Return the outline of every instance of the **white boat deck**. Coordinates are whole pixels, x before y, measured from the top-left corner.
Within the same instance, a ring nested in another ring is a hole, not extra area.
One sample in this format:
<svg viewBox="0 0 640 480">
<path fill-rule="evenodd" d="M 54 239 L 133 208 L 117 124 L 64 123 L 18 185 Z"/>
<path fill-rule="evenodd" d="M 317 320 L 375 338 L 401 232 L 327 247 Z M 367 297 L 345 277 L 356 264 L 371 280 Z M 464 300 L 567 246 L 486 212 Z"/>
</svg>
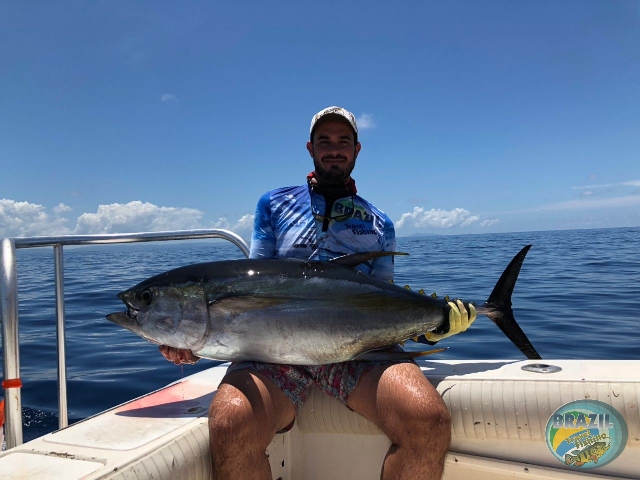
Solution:
<svg viewBox="0 0 640 480">
<path fill-rule="evenodd" d="M 521 367 L 534 361 L 419 361 L 421 368 L 443 397 L 452 415 L 452 442 L 446 462 L 444 479 L 580 479 L 640 478 L 640 361 L 544 360 L 563 369 L 555 373 L 524 372 Z M 208 406 L 227 367 L 223 365 L 193 375 L 154 392 L 0 454 L 0 478 L 5 479 L 189 479 L 198 480 L 211 478 L 207 421 Z M 372 423 L 318 391 L 314 391 L 289 432 L 276 436 L 267 451 L 274 479 L 363 479 L 378 478 L 383 459 L 390 442 Z M 583 471 L 560 463 L 549 451 L 544 438 L 547 421 L 553 412 L 565 403 L 586 398 L 603 401 L 625 416 L 630 437 L 622 454 L 608 465 Z"/>
</svg>

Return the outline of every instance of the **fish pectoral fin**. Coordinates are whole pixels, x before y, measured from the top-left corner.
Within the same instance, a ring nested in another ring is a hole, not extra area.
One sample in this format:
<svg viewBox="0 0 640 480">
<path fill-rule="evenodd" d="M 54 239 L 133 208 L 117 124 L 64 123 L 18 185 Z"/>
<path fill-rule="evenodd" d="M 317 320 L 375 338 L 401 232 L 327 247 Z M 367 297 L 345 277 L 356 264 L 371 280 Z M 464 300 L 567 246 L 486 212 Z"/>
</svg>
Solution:
<svg viewBox="0 0 640 480">
<path fill-rule="evenodd" d="M 448 347 L 441 348 L 425 351 L 396 351 L 382 350 L 378 349 L 365 352 L 355 357 L 355 360 L 362 361 L 395 361 L 407 359 L 411 359 L 432 354 L 439 353 L 448 349 Z"/>
<path fill-rule="evenodd" d="M 329 260 L 332 263 L 339 264 L 348 267 L 355 267 L 361 264 L 380 257 L 387 256 L 408 255 L 408 253 L 402 252 L 378 251 L 372 251 L 370 252 L 364 252 L 345 255 Z"/>
<path fill-rule="evenodd" d="M 271 307 L 285 303 L 288 300 L 276 297 L 241 296 L 230 296 L 226 297 L 212 299 L 208 299 L 208 307 L 239 313 L 254 310 L 259 310 Z"/>
</svg>

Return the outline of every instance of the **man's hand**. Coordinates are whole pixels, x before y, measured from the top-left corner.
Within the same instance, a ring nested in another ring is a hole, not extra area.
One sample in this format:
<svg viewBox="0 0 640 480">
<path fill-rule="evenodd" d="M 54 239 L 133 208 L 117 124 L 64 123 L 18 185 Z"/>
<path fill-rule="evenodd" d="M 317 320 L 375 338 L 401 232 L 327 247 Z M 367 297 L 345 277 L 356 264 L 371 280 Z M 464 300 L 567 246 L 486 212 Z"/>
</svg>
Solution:
<svg viewBox="0 0 640 480">
<path fill-rule="evenodd" d="M 160 345 L 159 348 L 160 353 L 168 360 L 172 362 L 177 365 L 186 364 L 195 364 L 200 358 L 194 355 L 191 350 L 187 349 L 181 349 L 164 345 Z"/>
<path fill-rule="evenodd" d="M 469 303 L 469 312 L 465 307 L 462 301 L 456 299 L 456 303 L 448 302 L 450 307 L 449 316 L 449 331 L 444 334 L 436 334 L 432 332 L 427 332 L 425 336 L 431 342 L 437 342 L 445 338 L 449 337 L 458 333 L 466 331 L 476 318 L 477 316 L 475 308 L 473 304 Z"/>
</svg>

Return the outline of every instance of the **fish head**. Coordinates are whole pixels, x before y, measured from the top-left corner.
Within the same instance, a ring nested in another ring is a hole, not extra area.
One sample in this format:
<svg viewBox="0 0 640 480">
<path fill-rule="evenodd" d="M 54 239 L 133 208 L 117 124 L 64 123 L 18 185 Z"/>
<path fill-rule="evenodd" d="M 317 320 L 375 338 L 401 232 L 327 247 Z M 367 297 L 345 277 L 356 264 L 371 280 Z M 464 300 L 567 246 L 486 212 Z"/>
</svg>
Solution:
<svg viewBox="0 0 640 480">
<path fill-rule="evenodd" d="M 207 330 L 208 319 L 207 304 L 202 286 L 196 283 L 177 284 L 156 284 L 144 282 L 136 286 L 119 293 L 118 297 L 128 306 L 126 312 L 118 312 L 107 315 L 107 319 L 154 343 L 185 349 L 194 349 L 200 345 Z"/>
<path fill-rule="evenodd" d="M 611 444 L 606 442 L 597 442 L 593 444 L 592 449 L 592 453 L 599 456 L 603 455 L 606 451 L 610 448 Z"/>
</svg>

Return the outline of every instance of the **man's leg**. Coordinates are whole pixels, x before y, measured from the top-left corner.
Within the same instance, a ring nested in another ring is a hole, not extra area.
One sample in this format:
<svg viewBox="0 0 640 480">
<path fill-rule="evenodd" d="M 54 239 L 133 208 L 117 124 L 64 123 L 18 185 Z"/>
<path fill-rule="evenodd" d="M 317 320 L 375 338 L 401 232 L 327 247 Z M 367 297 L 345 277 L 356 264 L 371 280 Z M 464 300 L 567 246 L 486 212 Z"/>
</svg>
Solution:
<svg viewBox="0 0 640 480">
<path fill-rule="evenodd" d="M 374 422 L 388 437 L 392 443 L 383 464 L 382 479 L 441 479 L 444 467 L 444 457 L 450 441 L 451 421 L 447 408 L 437 391 L 424 376 L 419 367 L 412 363 L 379 366 L 361 374 L 356 386 L 347 398 L 347 406 Z"/>
<path fill-rule="evenodd" d="M 212 464 L 216 480 L 247 478 L 259 480 L 272 478 L 269 462 L 265 452 L 275 433 L 287 427 L 295 418 L 295 408 L 293 402 L 270 380 L 259 373 L 248 370 L 234 370 L 225 376 L 210 406 L 209 417 L 210 448 L 212 456 Z"/>
</svg>

